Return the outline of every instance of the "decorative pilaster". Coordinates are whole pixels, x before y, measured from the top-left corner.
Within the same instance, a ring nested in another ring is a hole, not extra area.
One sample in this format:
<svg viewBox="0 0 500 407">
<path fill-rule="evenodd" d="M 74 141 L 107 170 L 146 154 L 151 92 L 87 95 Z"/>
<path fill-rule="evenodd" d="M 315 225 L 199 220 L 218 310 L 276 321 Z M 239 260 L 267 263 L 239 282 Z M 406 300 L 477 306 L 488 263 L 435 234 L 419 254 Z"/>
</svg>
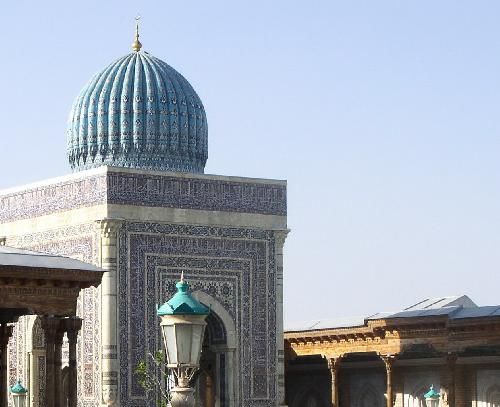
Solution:
<svg viewBox="0 0 500 407">
<path fill-rule="evenodd" d="M 276 319 L 277 327 L 276 332 L 277 340 L 278 362 L 277 368 L 278 378 L 278 406 L 285 406 L 285 373 L 284 336 L 283 313 L 283 249 L 286 238 L 290 230 L 279 230 L 274 232 L 275 240 L 276 272 Z"/>
<path fill-rule="evenodd" d="M 12 336 L 13 326 L 2 323 L 0 326 L 0 407 L 8 407 L 8 396 L 7 373 L 8 369 L 7 360 L 7 349 L 10 337 Z"/>
<path fill-rule="evenodd" d="M 223 368 L 224 368 L 227 386 L 226 387 L 227 391 L 226 400 L 226 406 L 231 407 L 229 406 L 237 405 L 237 399 L 235 399 L 235 385 L 234 381 L 235 377 L 234 371 L 235 361 L 235 349 L 228 349 L 224 355 L 224 364 Z"/>
<path fill-rule="evenodd" d="M 334 357 L 327 360 L 331 378 L 331 407 L 339 407 L 339 390 L 338 379 L 339 365 L 342 357 Z"/>
<path fill-rule="evenodd" d="M 46 360 L 46 372 L 45 395 L 45 406 L 55 406 L 55 358 L 56 360 L 55 349 L 56 335 L 59 328 L 60 320 L 53 317 L 41 317 L 42 330 L 44 330 L 45 338 Z"/>
<path fill-rule="evenodd" d="M 101 267 L 107 271 L 103 276 L 101 286 L 101 291 L 102 351 L 101 355 L 102 375 L 102 404 L 109 406 L 117 405 L 118 400 L 118 376 L 119 366 L 118 362 L 117 313 L 117 264 L 118 242 L 118 231 L 123 221 L 115 219 L 105 219 L 98 221 L 101 231 L 100 252 Z"/>
<path fill-rule="evenodd" d="M 69 373 L 68 380 L 69 394 L 68 407 L 77 407 L 77 342 L 78 334 L 82 326 L 82 319 L 76 317 L 72 317 L 65 320 L 64 319 L 64 323 L 67 334 L 69 345 Z"/>
<path fill-rule="evenodd" d="M 392 407 L 394 403 L 393 400 L 394 396 L 393 389 L 393 367 L 395 356 L 393 355 L 380 355 L 385 365 L 386 369 L 386 395 L 387 407 Z"/>
</svg>

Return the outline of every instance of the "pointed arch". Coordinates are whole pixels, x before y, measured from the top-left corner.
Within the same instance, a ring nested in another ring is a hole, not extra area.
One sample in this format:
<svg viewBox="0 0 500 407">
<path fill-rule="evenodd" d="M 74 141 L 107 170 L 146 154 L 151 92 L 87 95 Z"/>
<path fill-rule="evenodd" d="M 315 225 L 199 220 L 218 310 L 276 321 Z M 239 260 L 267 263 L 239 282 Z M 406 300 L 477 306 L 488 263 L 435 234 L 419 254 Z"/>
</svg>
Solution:
<svg viewBox="0 0 500 407">
<path fill-rule="evenodd" d="M 321 389 L 315 384 L 310 381 L 301 386 L 301 387 L 294 398 L 290 404 L 290 407 L 327 407 L 330 405 L 329 401 L 324 399 L 321 394 L 322 394 Z"/>
<path fill-rule="evenodd" d="M 405 376 L 405 384 L 404 382 L 405 393 L 404 397 L 405 401 L 405 406 L 412 407 L 425 407 L 424 394 L 428 392 L 431 385 L 437 390 L 441 388 L 440 383 L 439 371 L 433 371 L 427 370 L 425 371 L 411 373 Z"/>
<path fill-rule="evenodd" d="M 217 407 L 227 407 L 235 405 L 239 405 L 239 397 L 237 385 L 238 381 L 238 370 L 239 356 L 238 341 L 235 322 L 229 313 L 219 301 L 204 291 L 198 290 L 191 294 L 200 302 L 211 309 L 211 312 L 207 318 L 207 326 L 205 338 L 208 342 L 206 357 L 210 359 L 209 363 L 214 371 L 207 371 L 206 383 L 209 375 L 211 378 L 210 386 L 207 386 L 203 389 L 197 389 L 200 395 L 212 394 L 206 397 L 208 401 L 204 404 L 211 407 L 211 403 L 215 402 Z M 210 390 L 209 394 L 205 390 Z M 201 354 L 203 359 L 204 353 Z"/>
<path fill-rule="evenodd" d="M 200 302 L 211 309 L 215 315 L 215 319 L 221 322 L 225 328 L 226 334 L 226 346 L 230 349 L 236 349 L 237 345 L 236 327 L 233 319 L 229 313 L 220 302 L 210 295 L 200 290 L 192 292 L 193 297 L 194 297 Z"/>
<path fill-rule="evenodd" d="M 357 407 L 384 407 L 384 395 L 371 383 L 365 383 L 361 389 L 360 388 L 359 394 L 356 400 L 354 405 Z"/>
</svg>

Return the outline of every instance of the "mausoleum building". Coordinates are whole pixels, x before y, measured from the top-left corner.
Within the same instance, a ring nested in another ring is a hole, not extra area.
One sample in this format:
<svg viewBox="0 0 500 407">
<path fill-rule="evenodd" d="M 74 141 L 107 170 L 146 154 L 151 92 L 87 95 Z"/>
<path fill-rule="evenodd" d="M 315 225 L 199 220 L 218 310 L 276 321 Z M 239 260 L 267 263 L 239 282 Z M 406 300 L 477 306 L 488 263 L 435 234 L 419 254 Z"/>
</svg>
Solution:
<svg viewBox="0 0 500 407">
<path fill-rule="evenodd" d="M 78 406 L 155 406 L 155 400 L 147 397 L 134 375 L 135 366 L 150 353 L 162 348 L 156 307 L 175 293 L 175 284 L 182 272 L 200 302 L 210 307 L 199 384 L 200 406 L 270 407 L 284 404 L 283 299 L 283 247 L 287 231 L 286 181 L 203 174 L 208 153 L 207 117 L 201 100 L 187 80 L 166 63 L 144 51 L 137 35 L 131 53 L 117 60 L 95 75 L 79 94 L 71 110 L 68 128 L 67 151 L 73 174 L 0 192 L 0 233 L 7 245 L 67 256 L 100 266 L 107 271 L 100 287 L 86 289 L 79 298 L 77 314 L 84 320 L 78 343 Z M 30 406 L 44 407 L 43 368 L 35 368 L 29 355 L 44 353 L 38 346 L 39 317 L 20 318 L 9 346 L 9 383 L 20 377 L 30 390 Z"/>
</svg>

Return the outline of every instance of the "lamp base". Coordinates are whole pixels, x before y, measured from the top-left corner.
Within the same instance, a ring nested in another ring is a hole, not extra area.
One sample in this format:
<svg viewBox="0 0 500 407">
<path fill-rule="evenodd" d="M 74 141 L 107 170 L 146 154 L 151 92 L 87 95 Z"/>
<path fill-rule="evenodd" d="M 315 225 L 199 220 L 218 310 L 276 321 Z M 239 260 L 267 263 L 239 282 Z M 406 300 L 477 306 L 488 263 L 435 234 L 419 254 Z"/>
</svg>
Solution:
<svg viewBox="0 0 500 407">
<path fill-rule="evenodd" d="M 188 387 L 175 387 L 171 389 L 171 407 L 194 407 L 195 405 L 194 388 Z"/>
</svg>

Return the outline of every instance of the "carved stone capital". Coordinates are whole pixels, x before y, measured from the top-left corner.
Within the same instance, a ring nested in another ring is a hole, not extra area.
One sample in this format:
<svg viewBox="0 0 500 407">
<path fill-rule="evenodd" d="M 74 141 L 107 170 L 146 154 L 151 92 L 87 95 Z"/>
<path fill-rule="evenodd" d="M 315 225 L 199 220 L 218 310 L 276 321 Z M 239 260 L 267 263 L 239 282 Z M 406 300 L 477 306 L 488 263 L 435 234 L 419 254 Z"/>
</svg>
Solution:
<svg viewBox="0 0 500 407">
<path fill-rule="evenodd" d="M 329 370 L 332 372 L 337 372 L 338 369 L 341 361 L 342 356 L 337 356 L 339 357 L 331 357 L 327 358 L 327 362 Z"/>
<path fill-rule="evenodd" d="M 101 237 L 106 238 L 115 238 L 117 237 L 117 233 L 123 222 L 123 220 L 121 219 L 116 219 L 106 218 L 101 220 L 97 220 L 97 224 L 98 223 L 100 227 Z"/>
<path fill-rule="evenodd" d="M 286 229 L 284 230 L 278 230 L 274 231 L 275 240 L 278 246 L 283 247 L 287 236 L 290 231 L 290 229 Z"/>
<path fill-rule="evenodd" d="M 82 325 L 82 319 L 77 317 L 71 317 L 63 320 L 63 325 L 64 329 L 67 333 L 68 339 L 71 342 L 76 343 L 78 334 L 81 329 Z"/>
<path fill-rule="evenodd" d="M 395 355 L 389 354 L 385 355 L 383 354 L 379 354 L 385 365 L 387 373 L 391 373 L 392 372 L 393 366 L 395 359 Z"/>
<path fill-rule="evenodd" d="M 9 340 L 12 335 L 13 331 L 13 327 L 12 325 L 2 324 L 0 327 L 0 344 L 4 347 L 8 345 Z"/>
<path fill-rule="evenodd" d="M 49 316 L 44 316 L 42 317 L 41 318 L 41 322 L 42 330 L 43 328 L 45 334 L 46 342 L 54 342 L 56 338 L 57 330 L 58 332 L 61 322 L 61 320 L 57 318 Z"/>
</svg>

